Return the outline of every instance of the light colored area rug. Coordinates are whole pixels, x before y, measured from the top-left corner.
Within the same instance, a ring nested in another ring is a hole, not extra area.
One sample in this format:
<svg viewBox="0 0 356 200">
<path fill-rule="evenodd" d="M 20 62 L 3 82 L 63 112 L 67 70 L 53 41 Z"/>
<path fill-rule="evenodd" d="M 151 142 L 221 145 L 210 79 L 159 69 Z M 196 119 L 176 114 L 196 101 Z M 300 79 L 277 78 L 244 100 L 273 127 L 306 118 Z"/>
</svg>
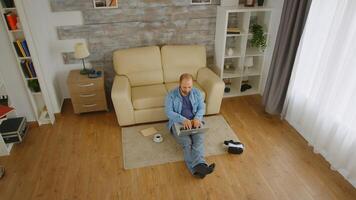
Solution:
<svg viewBox="0 0 356 200">
<path fill-rule="evenodd" d="M 161 122 L 163 123 L 158 123 L 122 128 L 122 134 L 124 166 L 125 169 L 137 168 L 161 164 L 170 162 L 174 162 L 183 160 L 183 153 L 179 145 L 166 127 L 167 122 Z M 221 115 L 205 117 L 206 124 L 209 128 L 209 131 L 205 133 L 205 156 L 217 155 L 227 153 L 226 149 L 223 145 L 223 141 L 233 139 L 231 140 L 239 141 L 237 137 L 226 121 Z M 153 136 L 144 137 L 140 132 L 140 130 L 151 127 L 155 127 L 163 137 L 163 142 L 159 143 L 156 143 L 152 141 Z"/>
</svg>

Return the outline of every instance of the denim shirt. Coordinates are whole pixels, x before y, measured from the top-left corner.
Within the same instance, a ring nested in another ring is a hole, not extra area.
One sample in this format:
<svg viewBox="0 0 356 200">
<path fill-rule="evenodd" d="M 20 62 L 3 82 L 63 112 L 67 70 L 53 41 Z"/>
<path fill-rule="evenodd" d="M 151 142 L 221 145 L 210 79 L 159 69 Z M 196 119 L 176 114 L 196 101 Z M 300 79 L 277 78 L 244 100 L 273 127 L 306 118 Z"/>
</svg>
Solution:
<svg viewBox="0 0 356 200">
<path fill-rule="evenodd" d="M 186 118 L 180 114 L 182 110 L 183 99 L 180 93 L 179 87 L 177 87 L 169 92 L 165 100 L 165 112 L 167 116 L 169 119 L 168 125 L 168 129 L 170 130 L 173 124 L 176 123 L 182 123 Z M 192 105 L 194 117 L 194 119 L 198 119 L 201 121 L 203 120 L 203 116 L 205 113 L 205 105 L 204 100 L 199 90 L 193 87 L 191 91 L 190 92 L 189 98 Z"/>
</svg>

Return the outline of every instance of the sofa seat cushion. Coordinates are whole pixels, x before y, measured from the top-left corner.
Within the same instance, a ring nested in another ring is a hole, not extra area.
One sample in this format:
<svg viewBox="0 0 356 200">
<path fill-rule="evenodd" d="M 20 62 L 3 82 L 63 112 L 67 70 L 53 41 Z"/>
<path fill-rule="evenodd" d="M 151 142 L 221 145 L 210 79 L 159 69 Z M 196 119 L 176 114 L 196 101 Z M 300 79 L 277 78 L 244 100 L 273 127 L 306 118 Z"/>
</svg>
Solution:
<svg viewBox="0 0 356 200">
<path fill-rule="evenodd" d="M 153 85 L 144 86 L 132 87 L 131 90 L 132 94 L 131 96 L 134 109 L 145 109 L 159 107 L 164 107 L 165 98 L 167 94 L 167 90 L 163 84 L 157 84 Z"/>
<path fill-rule="evenodd" d="M 165 83 L 165 86 L 168 92 L 173 89 L 179 86 L 179 82 L 173 82 L 171 83 Z M 193 87 L 194 87 L 200 90 L 202 94 L 204 100 L 205 102 L 205 96 L 206 98 L 205 92 L 199 84 L 195 81 L 193 83 Z"/>
</svg>

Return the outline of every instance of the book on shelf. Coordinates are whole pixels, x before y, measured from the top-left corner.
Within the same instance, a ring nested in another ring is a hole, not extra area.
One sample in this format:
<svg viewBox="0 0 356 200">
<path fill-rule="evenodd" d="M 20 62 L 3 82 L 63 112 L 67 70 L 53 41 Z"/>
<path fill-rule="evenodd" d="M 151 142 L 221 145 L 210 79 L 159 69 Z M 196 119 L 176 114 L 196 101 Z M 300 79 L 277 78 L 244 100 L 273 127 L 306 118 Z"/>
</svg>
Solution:
<svg viewBox="0 0 356 200">
<path fill-rule="evenodd" d="M 22 55 L 22 53 L 16 41 L 14 42 L 13 43 L 13 44 L 15 48 L 16 52 L 18 56 L 19 57 L 23 57 L 26 55 Z"/>
<path fill-rule="evenodd" d="M 8 12 L 4 14 L 5 16 L 5 17 L 9 30 L 17 30 L 17 15 L 15 13 L 11 12 Z"/>
<path fill-rule="evenodd" d="M 36 78 L 37 76 L 37 75 L 34 68 L 33 64 L 31 60 L 23 60 L 25 61 L 21 61 L 20 65 L 21 65 L 22 70 L 25 77 L 26 78 Z"/>
<path fill-rule="evenodd" d="M 30 53 L 27 45 L 26 40 L 22 39 L 19 39 L 14 42 L 13 43 L 17 53 L 19 57 L 30 57 Z"/>
<path fill-rule="evenodd" d="M 30 57 L 31 55 L 30 54 L 30 50 L 29 52 L 28 46 L 26 40 L 22 40 L 21 43 L 22 46 L 25 52 L 26 56 Z"/>
<path fill-rule="evenodd" d="M 14 8 L 15 7 L 14 0 L 0 0 L 3 7 L 6 8 Z"/>
<path fill-rule="evenodd" d="M 22 44 L 20 40 L 16 40 L 17 45 L 20 50 L 22 57 L 26 57 L 26 54 L 24 48 L 23 49 Z"/>
<path fill-rule="evenodd" d="M 29 66 L 31 72 L 32 78 L 38 77 L 37 76 L 32 60 L 31 62 L 31 60 L 27 60 L 27 62 Z"/>
<path fill-rule="evenodd" d="M 30 73 L 28 69 L 27 68 L 26 63 L 25 65 L 25 61 L 21 61 L 20 63 L 23 73 L 26 79 L 27 78 L 32 78 Z"/>
<path fill-rule="evenodd" d="M 229 27 L 231 28 L 227 28 L 227 34 L 240 34 L 240 29 L 238 28 L 233 28 Z"/>
</svg>

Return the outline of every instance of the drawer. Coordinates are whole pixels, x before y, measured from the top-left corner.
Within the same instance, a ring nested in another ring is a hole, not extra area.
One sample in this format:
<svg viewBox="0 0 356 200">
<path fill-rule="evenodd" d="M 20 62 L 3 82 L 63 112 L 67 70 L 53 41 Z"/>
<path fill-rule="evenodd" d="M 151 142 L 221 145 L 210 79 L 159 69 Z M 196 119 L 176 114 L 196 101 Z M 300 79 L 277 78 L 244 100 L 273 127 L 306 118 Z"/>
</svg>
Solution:
<svg viewBox="0 0 356 200">
<path fill-rule="evenodd" d="M 72 103 L 77 104 L 87 104 L 93 102 L 106 101 L 105 92 L 102 90 L 95 90 L 97 91 L 82 92 L 73 94 L 71 97 Z"/>
<path fill-rule="evenodd" d="M 77 104 L 73 103 L 74 112 L 77 113 L 91 112 L 94 111 L 107 110 L 107 105 L 106 101 L 99 101 L 95 102 L 96 101 L 92 102 L 80 104 Z"/>
<path fill-rule="evenodd" d="M 76 93 L 85 93 L 98 90 L 103 90 L 104 88 L 103 81 L 90 81 L 92 82 L 87 82 L 73 83 L 69 84 L 69 89 L 73 97 Z"/>
</svg>

